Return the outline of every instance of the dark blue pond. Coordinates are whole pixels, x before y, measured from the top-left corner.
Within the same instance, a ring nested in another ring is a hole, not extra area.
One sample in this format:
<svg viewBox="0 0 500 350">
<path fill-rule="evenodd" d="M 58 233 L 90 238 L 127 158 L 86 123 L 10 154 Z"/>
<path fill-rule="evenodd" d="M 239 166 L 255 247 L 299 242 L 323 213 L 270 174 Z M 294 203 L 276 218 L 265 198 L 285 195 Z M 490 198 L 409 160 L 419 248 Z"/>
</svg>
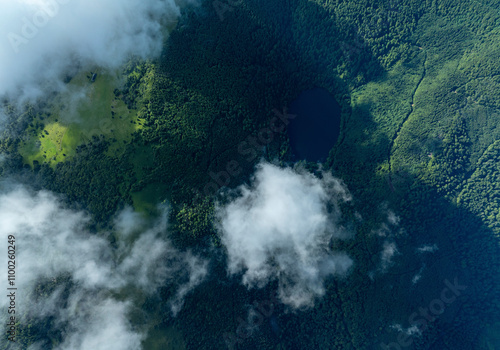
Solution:
<svg viewBox="0 0 500 350">
<path fill-rule="evenodd" d="M 296 100 L 292 102 L 289 108 L 289 113 L 297 116 L 291 121 L 288 128 L 288 133 L 292 152 L 296 160 L 319 161 L 324 162 L 327 158 L 330 150 L 336 144 L 340 131 L 341 113 L 341 109 L 338 103 L 328 91 L 322 88 L 316 88 L 302 92 Z"/>
</svg>

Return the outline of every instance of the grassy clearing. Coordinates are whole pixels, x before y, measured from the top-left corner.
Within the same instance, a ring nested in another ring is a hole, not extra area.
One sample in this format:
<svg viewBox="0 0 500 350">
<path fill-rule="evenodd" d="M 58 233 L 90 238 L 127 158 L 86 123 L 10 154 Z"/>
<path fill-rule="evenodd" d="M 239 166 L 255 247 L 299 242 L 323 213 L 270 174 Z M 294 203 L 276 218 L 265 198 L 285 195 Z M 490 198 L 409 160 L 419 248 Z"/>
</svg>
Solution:
<svg viewBox="0 0 500 350">
<path fill-rule="evenodd" d="M 133 133 L 143 127 L 143 121 L 137 117 L 137 111 L 128 109 L 124 102 L 116 97 L 113 91 L 120 76 L 109 74 L 98 74 L 95 82 L 90 82 L 90 72 L 80 72 L 68 85 L 68 92 L 64 93 L 51 102 L 52 109 L 39 119 L 34 120 L 26 132 L 21 143 L 19 151 L 23 158 L 25 163 L 33 167 L 33 161 L 49 163 L 53 168 L 57 163 L 70 159 L 75 155 L 77 146 L 91 141 L 93 137 L 103 136 L 112 142 L 108 152 L 110 156 L 118 154 L 124 150 L 126 144 L 131 140 Z M 60 102 L 78 94 L 83 96 L 74 103 L 67 105 Z"/>
<path fill-rule="evenodd" d="M 42 129 L 35 126 L 29 128 L 28 131 L 29 137 L 21 143 L 21 148 L 20 152 L 27 164 L 33 165 L 33 161 L 55 163 L 62 161 L 69 155 L 73 154 L 72 150 L 68 148 L 64 138 L 68 130 L 69 129 L 56 122 L 52 122 Z"/>
</svg>

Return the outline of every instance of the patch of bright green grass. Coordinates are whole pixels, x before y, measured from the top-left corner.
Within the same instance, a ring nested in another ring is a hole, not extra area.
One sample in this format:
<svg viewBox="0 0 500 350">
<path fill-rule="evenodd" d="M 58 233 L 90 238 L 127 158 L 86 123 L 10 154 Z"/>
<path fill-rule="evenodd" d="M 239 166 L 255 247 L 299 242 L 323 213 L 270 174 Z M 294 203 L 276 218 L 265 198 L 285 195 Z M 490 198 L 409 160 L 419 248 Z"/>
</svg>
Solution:
<svg viewBox="0 0 500 350">
<path fill-rule="evenodd" d="M 142 128 L 143 120 L 137 117 L 137 111 L 128 109 L 124 102 L 113 94 L 117 83 L 118 75 L 98 73 L 96 81 L 92 83 L 89 78 L 91 72 L 80 72 L 68 85 L 68 92 L 62 94 L 48 103 L 52 105 L 51 111 L 41 119 L 35 120 L 27 130 L 20 145 L 19 151 L 26 164 L 33 166 L 33 161 L 44 162 L 54 166 L 59 162 L 69 159 L 75 155 L 77 146 L 91 141 L 93 137 L 103 136 L 112 142 L 107 155 L 115 155 L 123 151 L 126 145 L 131 139 L 134 132 Z M 83 93 L 85 94 L 73 104 L 59 102 L 69 100 L 70 94 Z"/>
<path fill-rule="evenodd" d="M 56 122 L 52 122 L 51 124 L 45 125 L 43 129 L 35 126 L 28 128 L 27 133 L 32 136 L 21 142 L 20 151 L 24 158 L 25 162 L 32 165 L 35 160 L 40 163 L 44 162 L 55 163 L 62 161 L 68 156 L 70 156 L 74 153 L 73 150 L 69 149 L 64 141 L 64 138 L 68 128 Z"/>
</svg>

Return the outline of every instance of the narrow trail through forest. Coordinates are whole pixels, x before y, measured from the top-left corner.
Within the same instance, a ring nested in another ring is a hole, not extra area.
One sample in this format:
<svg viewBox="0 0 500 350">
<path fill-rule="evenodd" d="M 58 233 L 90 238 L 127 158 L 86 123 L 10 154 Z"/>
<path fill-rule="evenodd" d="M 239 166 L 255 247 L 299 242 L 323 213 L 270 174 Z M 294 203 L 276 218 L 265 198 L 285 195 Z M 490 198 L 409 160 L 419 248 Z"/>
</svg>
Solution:
<svg viewBox="0 0 500 350">
<path fill-rule="evenodd" d="M 389 172 L 389 184 L 392 189 L 392 179 L 391 172 L 392 174 L 391 161 L 391 152 L 394 146 L 394 144 L 400 133 L 404 125 L 408 120 L 414 110 L 414 103 L 415 95 L 424 79 L 426 74 L 427 52 L 424 51 L 424 55 L 423 69 L 422 74 L 412 94 L 410 110 L 400 124 L 390 143 L 388 150 L 388 155 L 387 160 L 388 158 Z"/>
</svg>

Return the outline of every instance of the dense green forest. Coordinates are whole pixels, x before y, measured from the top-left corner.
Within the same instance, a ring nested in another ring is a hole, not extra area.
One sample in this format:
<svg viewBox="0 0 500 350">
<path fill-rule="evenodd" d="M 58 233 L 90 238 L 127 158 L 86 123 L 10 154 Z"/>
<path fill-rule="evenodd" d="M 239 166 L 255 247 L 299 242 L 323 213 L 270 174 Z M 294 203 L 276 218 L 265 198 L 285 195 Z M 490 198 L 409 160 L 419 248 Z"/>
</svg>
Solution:
<svg viewBox="0 0 500 350">
<path fill-rule="evenodd" d="M 487 336 L 500 332 L 500 126 L 500 5 L 493 1 L 415 0 L 324 0 L 226 1 L 222 0 L 187 9 L 165 44 L 160 59 L 152 61 L 131 60 L 119 74 L 127 81 L 117 89 L 105 85 L 113 78 L 99 75 L 94 85 L 108 100 L 98 112 L 111 124 L 95 126 L 92 133 L 55 148 L 54 158 L 41 157 L 38 150 L 53 147 L 44 142 L 58 132 L 54 124 L 72 130 L 71 124 L 65 124 L 62 107 L 31 105 L 22 110 L 11 108 L 0 150 L 7 157 L 0 170 L 3 177 L 14 173 L 38 187 L 64 194 L 69 203 L 77 203 L 93 215 L 97 227 L 106 227 L 118 209 L 128 204 L 149 215 L 154 215 L 157 202 L 168 201 L 175 245 L 206 253 L 210 249 L 220 249 L 218 233 L 214 226 L 214 203 L 223 187 L 233 188 L 249 179 L 261 158 L 286 166 L 292 162 L 286 130 L 275 133 L 270 143 L 258 142 L 258 134 L 303 91 L 316 86 L 327 89 L 342 106 L 341 134 L 324 167 L 344 181 L 354 197 L 354 206 L 364 219 L 353 224 L 357 235 L 341 245 L 357 263 L 353 272 L 345 279 L 328 281 L 328 293 L 310 310 L 291 312 L 279 303 L 253 334 L 243 338 L 236 330 L 253 300 L 268 300 L 276 285 L 248 291 L 236 278 L 227 278 L 221 250 L 216 252 L 211 279 L 196 289 L 175 319 L 165 311 L 169 290 L 162 290 L 158 299 L 145 300 L 142 308 L 156 315 L 155 330 L 145 342 L 145 349 L 164 349 L 170 336 L 181 339 L 168 349 L 381 349 L 383 344 L 397 343 L 392 349 L 494 349 L 500 346 Z M 467 290 L 418 336 L 411 336 L 409 342 L 399 341 L 396 323 L 407 329 L 409 316 L 440 296 L 445 280 L 466 284 Z M 399 249 L 394 264 L 387 273 L 375 273 L 384 241 L 376 232 L 387 220 L 388 208 L 401 219 L 388 233 Z M 25 345 L 47 337 L 58 343 L 58 336 L 22 329 Z M 215 178 L 235 160 L 242 170 L 226 181 Z M 417 253 L 417 248 L 434 243 L 439 249 L 431 254 Z M 429 276 L 413 286 L 412 278 L 423 268 Z M 77 77 L 67 84 L 92 84 Z M 240 144 L 247 139 L 247 146 L 242 153 Z M 317 164 L 305 165 L 314 170 Z"/>
</svg>

